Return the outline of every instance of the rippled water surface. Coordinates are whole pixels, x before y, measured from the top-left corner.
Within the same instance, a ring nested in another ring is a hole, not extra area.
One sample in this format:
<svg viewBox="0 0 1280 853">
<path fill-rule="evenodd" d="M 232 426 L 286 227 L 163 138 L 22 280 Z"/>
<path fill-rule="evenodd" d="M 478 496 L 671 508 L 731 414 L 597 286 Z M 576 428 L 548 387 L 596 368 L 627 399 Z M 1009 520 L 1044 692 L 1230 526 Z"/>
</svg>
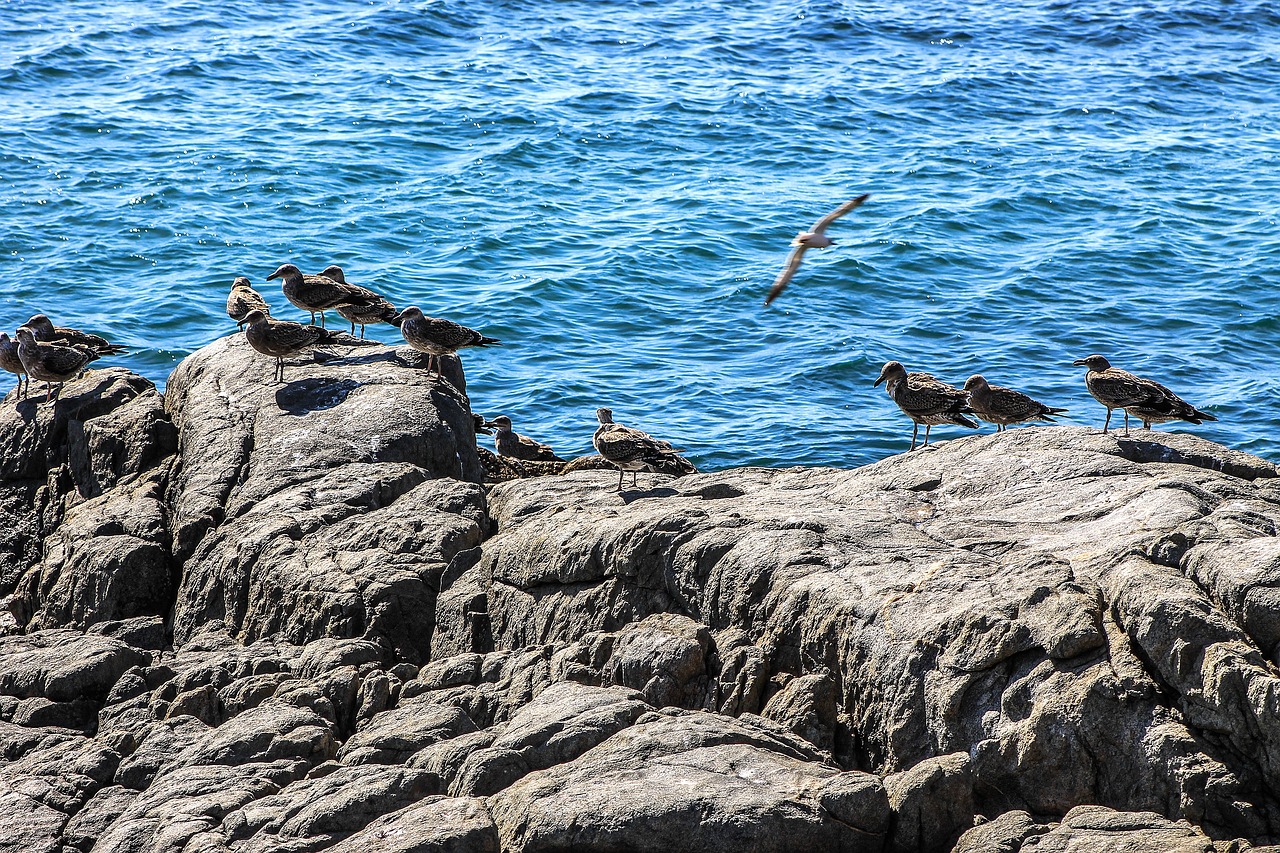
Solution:
<svg viewBox="0 0 1280 853">
<path fill-rule="evenodd" d="M 911 425 L 872 381 L 888 358 L 959 384 L 973 371 L 1071 409 L 1071 422 L 1100 425 L 1104 411 L 1087 396 L 1074 358 L 1100 351 L 1115 364 L 1162 381 L 1221 421 L 1187 430 L 1277 459 L 1277 287 L 1280 283 L 1280 13 L 1272 2 L 837 3 L 576 0 L 238 4 L 10 2 L 0 5 L 0 239 L 7 329 L 39 310 L 131 346 L 120 362 L 162 384 L 178 359 L 234 328 L 222 311 L 232 278 L 248 275 L 285 318 L 304 319 L 265 276 L 286 260 L 312 272 L 339 262 L 353 281 L 505 340 L 501 349 L 464 352 L 473 407 L 570 453 L 588 451 L 596 405 L 611 405 L 618 419 L 679 442 L 700 465 L 860 464 L 906 448 Z M 832 228 L 840 246 L 809 254 L 791 289 L 768 310 L 761 303 L 795 232 L 843 200 L 865 191 L 872 200 Z"/>
</svg>

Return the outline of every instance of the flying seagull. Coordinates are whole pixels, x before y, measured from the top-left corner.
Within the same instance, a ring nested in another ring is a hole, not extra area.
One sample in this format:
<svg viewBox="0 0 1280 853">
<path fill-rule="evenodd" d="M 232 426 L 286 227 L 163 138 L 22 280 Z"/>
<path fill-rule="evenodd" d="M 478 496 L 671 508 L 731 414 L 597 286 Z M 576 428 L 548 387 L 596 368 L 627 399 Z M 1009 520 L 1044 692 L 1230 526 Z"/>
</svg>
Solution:
<svg viewBox="0 0 1280 853">
<path fill-rule="evenodd" d="M 835 244 L 835 240 L 826 236 L 825 231 L 833 222 L 861 205 L 870 195 L 864 194 L 845 203 L 816 222 L 809 231 L 801 231 L 791 242 L 792 250 L 783 269 L 774 282 L 765 300 L 766 306 L 779 297 L 799 268 L 805 251 L 810 248 L 826 248 Z"/>
</svg>

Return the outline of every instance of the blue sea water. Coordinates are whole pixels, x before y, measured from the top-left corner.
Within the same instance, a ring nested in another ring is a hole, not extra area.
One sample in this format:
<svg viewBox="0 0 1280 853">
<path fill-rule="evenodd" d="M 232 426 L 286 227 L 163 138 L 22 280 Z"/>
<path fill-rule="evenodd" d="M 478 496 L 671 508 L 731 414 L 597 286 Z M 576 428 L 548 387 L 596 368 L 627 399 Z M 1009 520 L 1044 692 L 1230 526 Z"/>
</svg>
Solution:
<svg viewBox="0 0 1280 853">
<path fill-rule="evenodd" d="M 283 317 L 306 320 L 265 276 L 286 261 L 312 272 L 338 262 L 353 281 L 503 339 L 503 348 L 463 353 L 473 407 L 569 453 L 589 451 L 595 407 L 684 446 L 700 466 L 864 463 L 906 449 L 911 425 L 872 381 L 889 358 L 960 384 L 974 371 L 1071 410 L 1069 422 L 1100 426 L 1104 410 L 1087 396 L 1075 358 L 1099 351 L 1117 365 L 1160 380 L 1221 420 L 1186 430 L 1278 459 L 1277 286 L 1280 282 L 1280 8 L 1268 0 L 1004 2 L 833 2 L 636 0 L 207 3 L 0 1 L 0 267 L 6 292 L 0 326 L 10 329 L 38 310 L 131 346 L 120 362 L 161 384 L 181 357 L 233 329 L 222 310 L 231 279 L 248 275 Z M 844 200 L 866 191 L 872 199 L 832 228 L 838 247 L 809 254 L 790 290 L 768 310 L 761 304 L 795 233 Z M 386 325 L 369 331 L 391 343 L 399 334 Z"/>
</svg>

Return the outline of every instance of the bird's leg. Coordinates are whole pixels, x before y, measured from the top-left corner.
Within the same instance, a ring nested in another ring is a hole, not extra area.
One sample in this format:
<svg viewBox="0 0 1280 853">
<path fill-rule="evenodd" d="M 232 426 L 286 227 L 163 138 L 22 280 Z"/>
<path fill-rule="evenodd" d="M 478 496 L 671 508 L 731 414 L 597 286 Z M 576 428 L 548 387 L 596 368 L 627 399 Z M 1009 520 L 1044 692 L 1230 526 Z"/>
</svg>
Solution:
<svg viewBox="0 0 1280 853">
<path fill-rule="evenodd" d="M 312 311 L 310 313 L 310 325 L 316 325 L 316 312 Z"/>
<path fill-rule="evenodd" d="M 918 432 L 918 423 L 913 423 L 913 433 L 911 445 L 909 452 L 915 449 Z"/>
<path fill-rule="evenodd" d="M 325 312 L 320 310 L 319 314 L 320 320 L 320 324 L 322 328 L 326 328 L 325 323 Z"/>
<path fill-rule="evenodd" d="M 931 424 L 926 424 L 926 431 L 923 446 L 927 447 L 929 444 L 929 439 L 931 427 Z"/>
<path fill-rule="evenodd" d="M 1124 434 L 1127 438 L 1129 434 L 1129 418 L 1127 409 L 1125 409 L 1124 422 Z"/>
<path fill-rule="evenodd" d="M 52 383 L 46 381 L 46 390 L 47 388 L 46 398 L 45 402 L 50 402 L 52 395 Z"/>
<path fill-rule="evenodd" d="M 355 332 L 355 322 L 351 320 L 350 330 L 350 334 L 354 336 Z M 363 324 L 362 326 L 362 338 L 363 336 Z"/>
<path fill-rule="evenodd" d="M 638 474 L 638 470 L 633 470 L 633 489 L 638 488 L 637 479 Z"/>
<path fill-rule="evenodd" d="M 1104 423 L 1104 428 L 1103 433 L 1106 434 L 1108 430 L 1109 422 L 1113 410 L 1108 407 L 1106 419 Z"/>
<path fill-rule="evenodd" d="M 619 481 L 616 491 L 621 492 L 623 488 L 623 480 L 624 474 L 623 470 L 620 466 L 618 469 L 619 473 Z"/>
<path fill-rule="evenodd" d="M 361 323 L 360 335 L 360 339 L 363 340 L 365 339 L 365 335 L 366 325 Z M 354 333 L 354 323 L 352 332 Z"/>
</svg>

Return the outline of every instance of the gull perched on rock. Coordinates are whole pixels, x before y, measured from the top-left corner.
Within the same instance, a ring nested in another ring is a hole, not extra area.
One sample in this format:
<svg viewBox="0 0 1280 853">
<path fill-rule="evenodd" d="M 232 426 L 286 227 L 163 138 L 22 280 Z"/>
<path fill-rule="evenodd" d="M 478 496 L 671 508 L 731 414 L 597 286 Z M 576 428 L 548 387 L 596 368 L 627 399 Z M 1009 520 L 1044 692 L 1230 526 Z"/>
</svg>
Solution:
<svg viewBox="0 0 1280 853">
<path fill-rule="evenodd" d="M 1149 429 L 1151 424 L 1177 420 L 1183 420 L 1199 425 L 1205 420 L 1217 421 L 1215 416 L 1198 410 L 1184 401 L 1168 388 L 1159 383 L 1111 366 L 1105 357 L 1097 354 L 1073 361 L 1074 366 L 1087 366 L 1085 377 L 1086 386 L 1092 396 L 1108 409 L 1103 432 L 1107 432 L 1112 411 L 1116 408 L 1125 410 L 1125 435 L 1128 435 L 1128 420 L 1131 413 L 1143 421 L 1144 429 Z"/>
<path fill-rule="evenodd" d="M 24 325 L 17 330 L 19 358 L 28 377 L 47 383 L 46 403 L 51 399 L 53 383 L 61 384 L 79 376 L 90 362 L 98 358 L 100 353 L 89 347 L 39 341 L 34 330 Z"/>
<path fill-rule="evenodd" d="M 367 301 L 362 304 L 342 305 L 337 308 L 337 312 L 351 324 L 351 334 L 355 335 L 355 328 L 357 324 L 361 326 L 360 339 L 365 339 L 365 325 L 382 322 L 398 326 L 398 311 L 390 301 L 369 289 L 349 284 L 341 267 L 337 265 L 331 265 L 321 272 L 322 276 L 328 277 L 367 295 Z"/>
<path fill-rule="evenodd" d="M 494 441 L 498 455 L 528 461 L 541 461 L 562 462 L 566 461 L 557 456 L 549 445 L 538 442 L 530 437 L 515 433 L 512 427 L 512 420 L 503 414 L 488 421 L 483 425 L 495 428 Z"/>
<path fill-rule="evenodd" d="M 968 403 L 977 417 L 984 421 L 995 424 L 999 433 L 1009 425 L 1035 420 L 1053 422 L 1054 416 L 1065 413 L 1067 409 L 1046 406 L 1022 392 L 1007 387 L 990 385 L 982 375 L 974 374 L 967 379 L 963 389 L 969 393 Z"/>
<path fill-rule="evenodd" d="M 633 488 L 636 487 L 636 478 L 639 471 L 654 471 L 667 466 L 672 459 L 680 459 L 679 454 L 683 452 L 666 441 L 654 437 L 637 429 L 614 423 L 611 409 L 601 407 L 596 411 L 599 426 L 593 436 L 593 446 L 603 458 L 618 468 L 619 472 L 618 492 L 623 489 L 623 471 L 631 471 L 633 475 Z"/>
<path fill-rule="evenodd" d="M 109 342 L 103 337 L 74 328 L 55 326 L 45 314 L 35 314 L 24 325 L 31 330 L 37 341 L 63 344 L 67 346 L 87 348 L 100 356 L 119 354 L 126 351 L 126 347 Z"/>
<path fill-rule="evenodd" d="M 246 322 L 246 316 L 252 311 L 257 310 L 269 316 L 270 310 L 263 296 L 252 287 L 250 280 L 246 277 L 241 276 L 234 279 L 226 304 L 226 312 L 231 319 L 237 322 L 239 328 L 243 328 Z"/>
<path fill-rule="evenodd" d="M 24 380 L 26 373 L 20 358 L 18 341 L 10 339 L 7 333 L 0 333 L 0 369 L 16 374 L 18 378 L 18 383 L 16 387 L 20 397 L 25 397 Z"/>
<path fill-rule="evenodd" d="M 765 300 L 766 306 L 780 296 L 799 268 L 806 250 L 812 248 L 826 248 L 835 244 L 835 240 L 826 236 L 825 231 L 836 220 L 860 206 L 870 195 L 864 194 L 845 203 L 816 222 L 809 231 L 802 231 L 790 242 L 793 247 L 784 267 L 773 284 Z"/>
<path fill-rule="evenodd" d="M 247 341 L 255 351 L 274 357 L 276 362 L 273 380 L 284 381 L 284 358 L 321 342 L 335 342 L 339 334 L 317 326 L 273 319 L 260 310 L 253 310 L 244 318 L 247 325 L 245 331 Z"/>
<path fill-rule="evenodd" d="M 394 318 L 400 329 L 405 340 L 414 349 L 428 354 L 428 371 L 434 361 L 436 374 L 440 376 L 439 356 L 455 354 L 457 350 L 470 347 L 484 347 L 492 345 L 500 345 L 501 341 L 485 336 L 479 332 L 446 319 L 426 316 L 417 306 L 409 306 Z"/>
<path fill-rule="evenodd" d="M 931 425 L 952 424 L 977 430 L 978 424 L 964 415 L 974 413 L 967 404 L 968 392 L 950 386 L 927 373 L 917 372 L 908 373 L 903 365 L 895 360 L 885 363 L 873 387 L 884 381 L 889 395 L 903 412 L 914 421 L 912 442 L 910 450 L 914 450 L 920 424 L 926 425 L 926 433 L 923 446 L 928 446 Z"/>
<path fill-rule="evenodd" d="M 267 280 L 282 278 L 282 290 L 287 299 L 297 307 L 311 314 L 311 323 L 315 324 L 315 316 L 319 313 L 321 328 L 325 325 L 324 312 L 344 306 L 359 306 L 366 305 L 379 298 L 369 290 L 337 280 L 326 274 L 316 275 L 303 274 L 295 264 L 283 264 Z M 339 268 L 329 267 L 327 272 Z"/>
</svg>

